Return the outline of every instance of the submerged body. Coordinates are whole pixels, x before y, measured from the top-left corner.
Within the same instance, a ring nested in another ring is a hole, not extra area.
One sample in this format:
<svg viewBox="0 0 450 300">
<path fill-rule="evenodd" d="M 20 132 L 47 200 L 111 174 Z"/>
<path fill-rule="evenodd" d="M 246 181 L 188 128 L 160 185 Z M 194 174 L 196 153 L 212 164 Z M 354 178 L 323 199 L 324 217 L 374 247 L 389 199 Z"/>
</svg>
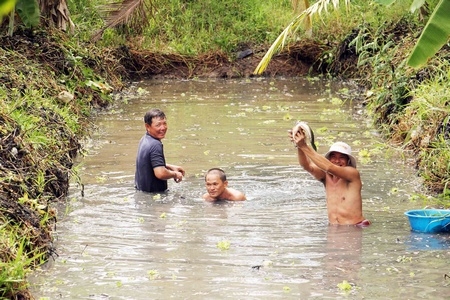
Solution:
<svg viewBox="0 0 450 300">
<path fill-rule="evenodd" d="M 144 121 L 146 132 L 139 142 L 138 151 L 136 161 L 135 184 L 136 189 L 145 192 L 163 192 L 167 190 L 167 179 L 173 179 L 178 183 L 183 179 L 185 172 L 182 167 L 166 163 L 163 150 L 163 145 L 161 141 L 165 136 L 168 128 L 165 113 L 158 109 L 152 109 L 145 114 Z"/>
<path fill-rule="evenodd" d="M 245 194 L 235 189 L 228 187 L 228 182 L 225 174 L 223 170 L 218 168 L 212 168 L 206 173 L 205 178 L 205 183 L 207 192 L 201 197 L 205 200 L 211 202 L 222 200 L 235 201 L 242 201 L 246 200 Z"/>
</svg>

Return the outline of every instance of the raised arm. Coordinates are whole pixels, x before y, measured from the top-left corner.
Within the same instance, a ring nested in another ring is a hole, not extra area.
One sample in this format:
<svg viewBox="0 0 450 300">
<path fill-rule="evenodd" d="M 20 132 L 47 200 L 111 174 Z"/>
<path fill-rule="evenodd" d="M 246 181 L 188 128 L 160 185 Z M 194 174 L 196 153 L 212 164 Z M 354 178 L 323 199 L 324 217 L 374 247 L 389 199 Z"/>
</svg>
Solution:
<svg viewBox="0 0 450 300">
<path fill-rule="evenodd" d="M 311 160 L 315 167 L 325 172 L 346 180 L 350 182 L 360 181 L 360 175 L 359 171 L 355 168 L 350 166 L 340 166 L 336 165 L 331 162 L 326 158 L 319 154 L 306 144 L 300 144 L 298 147 L 300 154 L 300 151 Z M 315 176 L 311 171 L 311 173 Z"/>
<path fill-rule="evenodd" d="M 318 180 L 324 182 L 325 176 L 326 175 L 323 169 L 317 166 L 310 158 L 311 153 L 314 153 L 318 155 L 310 146 L 308 146 L 305 140 L 306 136 L 301 129 L 293 138 L 291 131 L 289 132 L 291 139 L 297 147 L 298 157 L 299 164 L 308 172 L 312 175 Z"/>
</svg>

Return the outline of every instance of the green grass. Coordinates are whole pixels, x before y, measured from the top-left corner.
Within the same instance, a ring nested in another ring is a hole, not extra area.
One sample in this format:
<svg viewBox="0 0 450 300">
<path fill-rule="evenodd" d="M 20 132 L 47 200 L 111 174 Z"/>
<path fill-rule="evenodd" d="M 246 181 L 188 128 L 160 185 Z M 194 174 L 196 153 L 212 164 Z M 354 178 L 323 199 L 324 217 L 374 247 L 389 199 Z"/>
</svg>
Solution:
<svg viewBox="0 0 450 300">
<path fill-rule="evenodd" d="M 29 250 L 33 248 L 32 241 L 28 238 L 34 234 L 28 233 L 19 227 L 10 223 L 7 219 L 2 219 L 0 227 L 0 242 L 2 246 L 2 250 L 0 254 L 1 259 L 0 264 L 0 298 L 15 299 L 15 291 L 25 291 L 29 284 L 25 281 L 26 277 L 31 271 L 30 266 L 36 265 L 43 262 L 43 258 L 46 253 L 38 250 L 40 249 Z"/>
<path fill-rule="evenodd" d="M 243 45 L 258 45 L 271 43 L 293 16 L 291 4 L 289 0 L 238 0 L 218 1 L 208 0 L 202 1 L 164 0 L 154 0 L 153 3 L 156 9 L 150 21 L 150 26 L 141 34 L 132 35 L 127 38 L 117 29 L 107 29 L 98 44 L 104 46 L 123 44 L 130 44 L 140 49 L 144 49 L 161 53 L 174 53 L 184 55 L 195 55 L 209 52 L 222 51 L 229 53 L 233 52 Z M 73 18 L 83 30 L 79 35 L 85 39 L 89 38 L 85 34 L 88 28 L 91 33 L 101 28 L 102 24 L 101 18 L 106 16 L 98 13 L 102 1 L 92 1 L 96 3 L 83 6 L 84 1 L 78 0 L 76 5 L 71 5 L 74 9 Z M 85 19 L 84 14 L 84 8 L 92 18 Z"/>
</svg>

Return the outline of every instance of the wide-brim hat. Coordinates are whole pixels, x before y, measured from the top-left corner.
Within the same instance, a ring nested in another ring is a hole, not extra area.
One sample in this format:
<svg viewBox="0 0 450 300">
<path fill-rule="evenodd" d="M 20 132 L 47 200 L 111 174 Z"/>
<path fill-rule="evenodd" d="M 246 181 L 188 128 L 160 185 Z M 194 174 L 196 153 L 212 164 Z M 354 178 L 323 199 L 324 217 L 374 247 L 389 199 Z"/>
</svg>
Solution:
<svg viewBox="0 0 450 300">
<path fill-rule="evenodd" d="M 325 156 L 328 160 L 330 155 L 333 152 L 338 152 L 344 154 L 348 156 L 350 161 L 350 165 L 355 168 L 356 168 L 356 161 L 355 157 L 351 154 L 352 151 L 350 146 L 347 144 L 343 142 L 337 142 L 332 145 L 331 146 L 329 150 L 325 155 Z"/>
</svg>

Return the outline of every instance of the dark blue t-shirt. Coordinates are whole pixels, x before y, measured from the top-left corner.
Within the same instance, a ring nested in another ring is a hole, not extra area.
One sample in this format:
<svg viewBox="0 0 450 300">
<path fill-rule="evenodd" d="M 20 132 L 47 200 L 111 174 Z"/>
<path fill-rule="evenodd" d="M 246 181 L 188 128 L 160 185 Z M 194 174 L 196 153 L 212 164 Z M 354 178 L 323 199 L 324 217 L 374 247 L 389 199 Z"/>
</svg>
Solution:
<svg viewBox="0 0 450 300">
<path fill-rule="evenodd" d="M 156 177 L 153 169 L 156 167 L 166 166 L 163 150 L 163 145 L 160 140 L 154 138 L 147 133 L 140 139 L 136 161 L 135 185 L 136 189 L 147 192 L 162 192 L 168 189 L 167 180 L 161 180 Z"/>
</svg>

